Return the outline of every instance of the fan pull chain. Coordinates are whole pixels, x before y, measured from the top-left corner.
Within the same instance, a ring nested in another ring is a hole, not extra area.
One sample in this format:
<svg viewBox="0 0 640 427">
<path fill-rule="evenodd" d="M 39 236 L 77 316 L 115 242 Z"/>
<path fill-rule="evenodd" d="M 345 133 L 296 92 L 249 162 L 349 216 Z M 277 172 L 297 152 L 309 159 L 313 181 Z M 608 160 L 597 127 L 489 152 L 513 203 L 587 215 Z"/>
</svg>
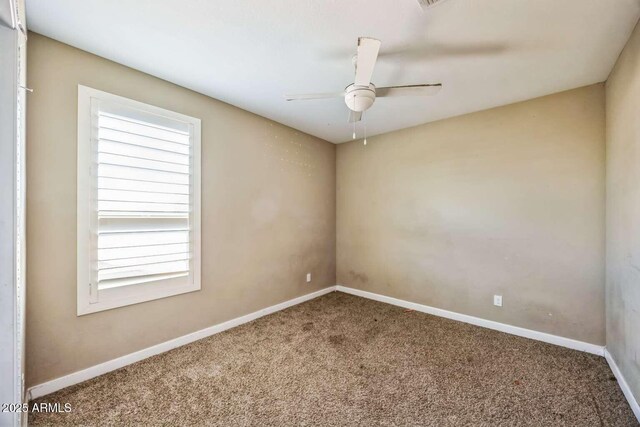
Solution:
<svg viewBox="0 0 640 427">
<path fill-rule="evenodd" d="M 367 131 L 366 116 L 365 112 L 363 112 L 364 130 L 364 140 L 363 142 L 366 147 L 367 144 Z"/>
<path fill-rule="evenodd" d="M 354 120 L 353 125 L 353 130 L 352 139 L 355 140 L 356 138 L 356 123 Z M 355 105 L 355 98 L 356 98 L 355 94 L 353 95 L 354 101 L 354 107 Z"/>
</svg>

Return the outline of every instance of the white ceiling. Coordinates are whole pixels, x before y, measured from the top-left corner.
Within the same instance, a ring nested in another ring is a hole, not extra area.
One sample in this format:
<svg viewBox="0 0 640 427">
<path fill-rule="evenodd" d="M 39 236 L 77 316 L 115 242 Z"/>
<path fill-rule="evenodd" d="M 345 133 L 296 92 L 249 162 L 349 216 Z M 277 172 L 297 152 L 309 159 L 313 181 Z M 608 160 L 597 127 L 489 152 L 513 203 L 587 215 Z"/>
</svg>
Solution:
<svg viewBox="0 0 640 427">
<path fill-rule="evenodd" d="M 442 92 L 431 98 L 379 98 L 366 115 L 369 136 L 457 115 L 503 105 L 605 80 L 640 16 L 640 0 L 449 0 L 425 12 L 414 0 L 27 0 L 27 23 L 33 31 L 210 96 L 332 142 L 351 140 L 351 127 L 347 122 L 348 111 L 342 99 L 289 102 L 283 100 L 284 93 L 337 92 L 353 81 L 351 58 L 355 52 L 357 36 L 370 36 L 382 40 L 381 54 L 372 79 L 377 86 L 443 82 Z"/>
</svg>

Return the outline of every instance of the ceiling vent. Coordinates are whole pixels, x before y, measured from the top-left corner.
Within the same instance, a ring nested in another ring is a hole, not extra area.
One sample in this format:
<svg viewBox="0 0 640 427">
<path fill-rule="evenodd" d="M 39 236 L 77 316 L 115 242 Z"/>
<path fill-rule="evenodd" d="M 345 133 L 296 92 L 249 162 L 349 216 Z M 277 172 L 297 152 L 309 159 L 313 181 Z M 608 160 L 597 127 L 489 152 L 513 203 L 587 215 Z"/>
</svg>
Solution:
<svg viewBox="0 0 640 427">
<path fill-rule="evenodd" d="M 436 6 L 446 1 L 447 0 L 417 0 L 424 9 L 428 9 Z"/>
</svg>

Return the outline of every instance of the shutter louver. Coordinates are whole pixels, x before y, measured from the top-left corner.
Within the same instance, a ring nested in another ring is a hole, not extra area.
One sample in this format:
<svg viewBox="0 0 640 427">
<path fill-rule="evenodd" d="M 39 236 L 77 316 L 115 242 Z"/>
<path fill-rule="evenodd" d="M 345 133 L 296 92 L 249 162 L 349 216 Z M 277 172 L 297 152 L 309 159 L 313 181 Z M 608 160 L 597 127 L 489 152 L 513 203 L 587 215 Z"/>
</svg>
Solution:
<svg viewBox="0 0 640 427">
<path fill-rule="evenodd" d="M 175 129 L 103 111 L 97 111 L 97 133 L 95 154 L 97 169 L 95 196 L 97 215 L 97 258 L 94 269 L 98 290 L 189 276 L 192 253 L 190 215 L 192 208 L 192 164 L 191 137 L 189 131 L 184 129 L 184 123 L 178 123 Z"/>
</svg>

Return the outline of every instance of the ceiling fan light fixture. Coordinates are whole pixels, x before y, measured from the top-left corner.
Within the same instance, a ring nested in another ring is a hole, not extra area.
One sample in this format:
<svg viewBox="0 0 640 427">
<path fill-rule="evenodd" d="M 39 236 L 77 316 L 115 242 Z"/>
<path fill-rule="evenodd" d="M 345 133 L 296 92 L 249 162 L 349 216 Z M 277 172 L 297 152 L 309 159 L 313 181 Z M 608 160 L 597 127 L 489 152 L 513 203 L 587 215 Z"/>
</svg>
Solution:
<svg viewBox="0 0 640 427">
<path fill-rule="evenodd" d="M 370 108 L 376 100 L 376 90 L 374 85 L 370 84 L 367 86 L 357 86 L 354 84 L 350 84 L 345 90 L 345 94 L 344 99 L 346 104 L 349 109 L 355 112 L 362 112 Z"/>
</svg>

